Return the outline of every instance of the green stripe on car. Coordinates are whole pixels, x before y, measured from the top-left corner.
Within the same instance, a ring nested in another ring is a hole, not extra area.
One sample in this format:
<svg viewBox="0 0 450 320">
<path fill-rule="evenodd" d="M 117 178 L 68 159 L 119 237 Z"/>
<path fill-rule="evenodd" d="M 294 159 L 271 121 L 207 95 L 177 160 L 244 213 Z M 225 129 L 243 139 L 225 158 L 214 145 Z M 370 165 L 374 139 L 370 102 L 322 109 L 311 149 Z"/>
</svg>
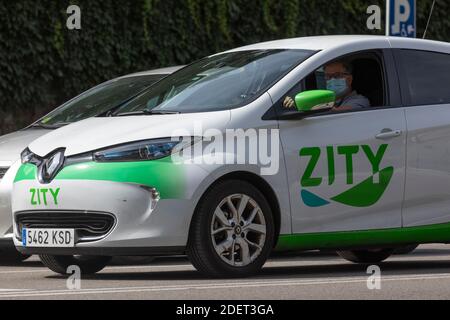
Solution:
<svg viewBox="0 0 450 320">
<path fill-rule="evenodd" d="M 450 241 L 450 222 L 444 224 L 440 224 L 424 226 L 374 230 L 360 231 L 354 231 L 332 232 L 285 235 L 280 235 L 276 249 L 281 251 L 286 250 L 332 249 L 353 247 L 382 246 L 386 247 L 405 244 L 422 243 L 440 243 L 444 241 Z"/>
<path fill-rule="evenodd" d="M 186 189 L 185 174 L 183 168 L 173 163 L 169 157 L 162 160 L 134 162 L 110 162 L 106 163 L 94 162 L 89 162 L 72 165 L 63 168 L 56 177 L 54 181 L 63 180 L 76 180 L 107 181 L 125 183 L 130 183 L 154 187 L 159 191 L 162 199 L 171 199 L 182 198 Z M 37 179 L 37 167 L 32 164 L 24 164 L 19 169 L 15 179 L 15 183 L 22 181 Z"/>
</svg>

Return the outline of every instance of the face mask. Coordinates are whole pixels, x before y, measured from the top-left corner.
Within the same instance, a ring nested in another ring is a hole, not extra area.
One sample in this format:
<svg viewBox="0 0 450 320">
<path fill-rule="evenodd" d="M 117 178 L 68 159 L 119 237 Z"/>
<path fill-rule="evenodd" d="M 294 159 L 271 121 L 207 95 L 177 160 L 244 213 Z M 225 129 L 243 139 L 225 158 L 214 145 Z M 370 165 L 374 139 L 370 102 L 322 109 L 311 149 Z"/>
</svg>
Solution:
<svg viewBox="0 0 450 320">
<path fill-rule="evenodd" d="M 338 79 L 334 79 L 334 78 L 327 81 L 327 89 L 335 92 L 338 97 L 345 93 L 348 89 L 347 83 L 345 78 Z"/>
</svg>

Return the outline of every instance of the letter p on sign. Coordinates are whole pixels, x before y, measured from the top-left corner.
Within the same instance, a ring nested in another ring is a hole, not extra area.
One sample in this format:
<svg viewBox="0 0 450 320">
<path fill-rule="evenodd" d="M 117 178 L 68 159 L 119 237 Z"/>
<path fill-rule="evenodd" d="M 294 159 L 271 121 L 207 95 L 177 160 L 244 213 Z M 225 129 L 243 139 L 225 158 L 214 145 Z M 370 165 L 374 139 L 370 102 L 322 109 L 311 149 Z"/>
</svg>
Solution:
<svg viewBox="0 0 450 320">
<path fill-rule="evenodd" d="M 389 36 L 395 36 L 415 38 L 416 36 L 416 0 L 387 0 L 387 17 L 386 34 Z"/>
</svg>

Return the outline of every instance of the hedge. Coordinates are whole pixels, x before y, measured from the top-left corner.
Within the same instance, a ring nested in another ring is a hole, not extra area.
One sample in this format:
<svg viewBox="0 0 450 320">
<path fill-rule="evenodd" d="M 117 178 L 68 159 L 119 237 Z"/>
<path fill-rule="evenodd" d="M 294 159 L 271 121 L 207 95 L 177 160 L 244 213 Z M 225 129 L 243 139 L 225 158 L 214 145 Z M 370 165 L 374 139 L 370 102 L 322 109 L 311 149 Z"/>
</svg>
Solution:
<svg viewBox="0 0 450 320">
<path fill-rule="evenodd" d="M 370 31 L 366 29 L 367 9 L 368 4 L 378 4 L 384 9 L 384 0 L 345 0 L 341 1 L 317 0 L 130 0 L 0 0 L 0 105 L 1 133 L 17 129 L 71 97 L 100 82 L 121 75 L 137 71 L 187 63 L 206 55 L 234 47 L 266 40 L 290 37 L 329 34 L 383 34 L 383 31 Z M 450 2 L 446 0 L 437 0 L 435 13 L 427 38 L 450 41 Z M 82 11 L 82 30 L 69 31 L 66 27 L 67 7 L 72 4 L 78 4 Z M 418 35 L 422 35 L 433 0 L 418 0 Z"/>
</svg>

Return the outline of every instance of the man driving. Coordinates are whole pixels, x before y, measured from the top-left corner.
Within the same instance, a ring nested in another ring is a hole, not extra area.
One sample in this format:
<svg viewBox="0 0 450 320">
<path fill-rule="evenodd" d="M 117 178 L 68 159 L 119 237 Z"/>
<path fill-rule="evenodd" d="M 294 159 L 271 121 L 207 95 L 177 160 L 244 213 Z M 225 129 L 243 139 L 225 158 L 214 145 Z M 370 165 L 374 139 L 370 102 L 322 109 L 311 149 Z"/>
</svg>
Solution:
<svg viewBox="0 0 450 320">
<path fill-rule="evenodd" d="M 350 63 L 342 61 L 335 61 L 325 66 L 324 71 L 325 71 L 326 89 L 336 92 L 336 102 L 333 111 L 344 111 L 355 110 L 370 107 L 370 101 L 364 96 L 357 93 L 353 88 L 353 69 Z M 295 108 L 295 100 L 288 96 L 284 99 L 283 106 L 286 108 Z"/>
</svg>

